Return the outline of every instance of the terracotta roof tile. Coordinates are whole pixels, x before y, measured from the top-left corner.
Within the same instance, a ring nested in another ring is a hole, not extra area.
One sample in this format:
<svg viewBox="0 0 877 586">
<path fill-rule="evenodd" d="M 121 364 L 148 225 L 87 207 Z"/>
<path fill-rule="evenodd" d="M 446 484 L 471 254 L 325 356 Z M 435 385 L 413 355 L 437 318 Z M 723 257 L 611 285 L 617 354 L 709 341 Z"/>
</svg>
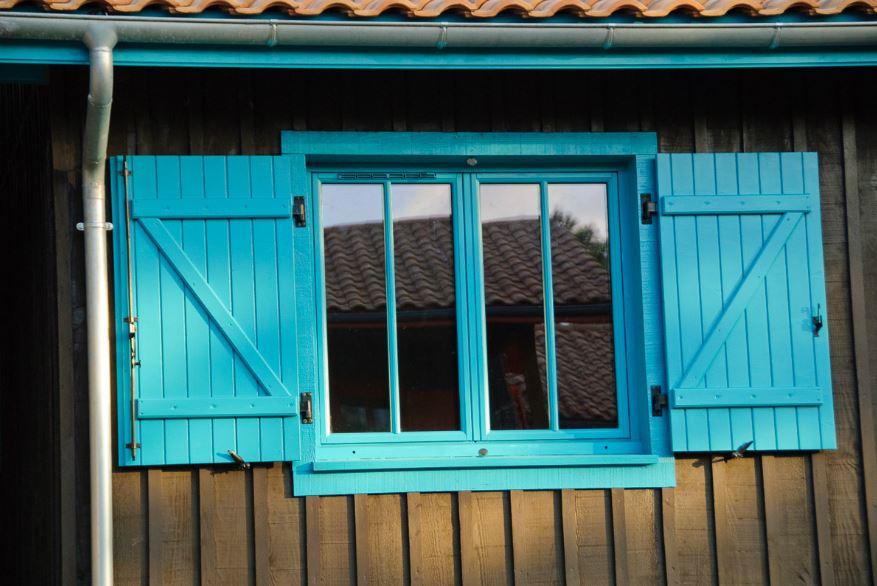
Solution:
<svg viewBox="0 0 877 586">
<path fill-rule="evenodd" d="M 583 422 L 613 424 L 617 418 L 617 405 L 612 326 L 608 323 L 578 324 L 569 323 L 558 328 L 555 343 L 558 395 L 558 406 L 561 422 Z M 536 350 L 541 379 L 544 380 L 545 364 L 544 326 L 536 326 Z"/>
<path fill-rule="evenodd" d="M 533 18 L 547 18 L 562 12 L 586 18 L 603 18 L 619 13 L 627 13 L 646 18 L 660 18 L 676 13 L 715 17 L 724 15 L 735 9 L 741 9 L 754 15 L 773 16 L 796 10 L 822 15 L 836 15 L 848 10 L 857 10 L 877 15 L 877 0 L 708 0 L 702 3 L 695 0 L 251 0 L 96 0 L 35 0 L 44 9 L 56 11 L 74 11 L 87 3 L 102 6 L 112 11 L 127 13 L 138 12 L 148 7 L 161 7 L 171 13 L 182 14 L 200 13 L 210 8 L 219 8 L 236 15 L 249 15 L 260 14 L 270 9 L 279 9 L 293 16 L 316 16 L 331 10 L 341 10 L 354 17 L 374 17 L 390 11 L 401 12 L 417 18 L 433 18 L 452 12 L 476 18 L 490 18 L 503 13 L 514 13 Z M 32 0 L 0 0 L 0 9 L 8 9 Z"/>
<path fill-rule="evenodd" d="M 394 223 L 397 304 L 400 309 L 425 309 L 451 307 L 454 299 L 454 256 L 448 221 L 413 220 Z M 371 311 L 385 307 L 383 256 L 374 253 L 383 249 L 383 226 L 377 222 L 326 228 L 324 234 L 327 281 L 327 306 L 329 311 Z M 485 296 L 489 305 L 540 305 L 542 298 L 542 280 L 539 224 L 535 219 L 485 223 L 483 235 L 485 246 Z M 570 231 L 553 230 L 554 303 L 561 305 L 604 303 L 609 300 L 609 275 Z"/>
</svg>

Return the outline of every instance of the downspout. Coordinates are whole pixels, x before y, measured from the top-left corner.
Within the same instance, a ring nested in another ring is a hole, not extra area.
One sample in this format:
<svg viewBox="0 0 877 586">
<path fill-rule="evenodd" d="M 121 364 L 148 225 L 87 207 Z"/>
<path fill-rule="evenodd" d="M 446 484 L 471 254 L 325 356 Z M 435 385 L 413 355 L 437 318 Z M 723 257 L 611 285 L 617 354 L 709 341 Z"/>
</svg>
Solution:
<svg viewBox="0 0 877 586">
<path fill-rule="evenodd" d="M 90 495 L 91 515 L 90 519 L 92 584 L 96 586 L 110 586 L 113 582 L 113 554 L 111 414 L 110 343 L 107 238 L 112 226 L 106 222 L 106 195 L 105 184 L 106 156 L 113 89 L 113 52 L 117 39 L 115 31 L 109 27 L 94 25 L 84 33 L 83 40 L 89 51 L 90 72 L 86 119 L 83 140 L 82 176 L 83 180 L 83 222 L 79 227 L 84 233 L 87 310 L 86 321 L 87 333 L 89 403 Z"/>
</svg>

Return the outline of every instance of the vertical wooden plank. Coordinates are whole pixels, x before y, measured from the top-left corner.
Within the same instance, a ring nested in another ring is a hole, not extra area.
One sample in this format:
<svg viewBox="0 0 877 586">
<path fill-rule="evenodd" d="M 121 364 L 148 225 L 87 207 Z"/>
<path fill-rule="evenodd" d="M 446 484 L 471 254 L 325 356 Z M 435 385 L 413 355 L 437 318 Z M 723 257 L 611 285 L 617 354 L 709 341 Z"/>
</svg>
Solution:
<svg viewBox="0 0 877 586">
<path fill-rule="evenodd" d="M 268 513 L 268 485 L 267 468 L 263 466 L 255 466 L 252 471 L 254 548 L 255 558 L 255 579 L 258 584 L 268 583 L 270 574 L 269 565 L 269 536 Z"/>
<path fill-rule="evenodd" d="M 403 518 L 408 517 L 404 514 L 402 497 L 398 494 L 381 494 L 379 495 L 356 495 L 355 499 L 362 497 L 356 504 L 357 564 L 357 575 L 366 578 L 358 584 L 403 584 L 408 582 L 406 557 L 407 543 L 405 538 Z M 365 507 L 365 543 L 360 543 L 360 507 Z M 365 567 L 361 569 L 359 565 L 361 558 L 365 563 Z M 365 553 L 360 554 L 361 547 Z"/>
<path fill-rule="evenodd" d="M 559 493 L 551 491 L 510 491 L 512 538 L 515 584 L 559 584 L 563 582 L 563 573 L 562 524 L 560 520 Z"/>
<path fill-rule="evenodd" d="M 796 581 L 815 583 L 817 579 L 816 549 L 812 533 L 813 521 L 813 512 L 810 506 L 812 500 L 803 457 L 763 455 L 761 460 L 764 490 L 764 508 L 767 542 L 769 577 L 771 584 L 782 584 Z"/>
<path fill-rule="evenodd" d="M 161 492 L 161 471 L 157 469 L 150 469 L 147 473 L 148 525 L 149 586 L 160 586 L 163 582 L 163 564 L 164 558 L 162 549 L 164 525 Z"/>
<path fill-rule="evenodd" d="M 317 586 L 320 582 L 321 553 L 320 506 L 320 497 L 312 496 L 305 497 L 306 517 L 306 573 L 308 586 Z"/>
<path fill-rule="evenodd" d="M 714 506 L 711 489 L 709 490 L 710 475 L 708 459 L 677 458 L 676 465 L 677 486 L 675 492 L 676 514 L 675 518 L 676 524 L 677 567 L 679 584 L 717 584 L 717 571 L 715 555 L 715 529 L 712 511 Z"/>
<path fill-rule="evenodd" d="M 625 491 L 622 489 L 611 489 L 612 515 L 613 537 L 616 584 L 629 584 L 629 579 L 628 550 L 627 535 L 627 526 L 625 506 Z"/>
<path fill-rule="evenodd" d="M 872 394 L 870 364 L 874 358 L 870 351 L 867 328 L 867 308 L 865 300 L 862 240 L 855 118 L 847 109 L 842 117 L 843 176 L 847 226 L 847 237 L 855 372 L 859 412 L 859 422 L 867 528 L 870 548 L 871 583 L 877 585 L 877 572 L 874 567 L 877 562 L 877 444 L 875 440 L 874 406 Z"/>
<path fill-rule="evenodd" d="M 626 536 L 628 555 L 628 579 L 631 584 L 660 584 L 663 580 L 665 572 L 661 547 L 659 511 L 660 505 L 659 491 L 653 490 L 633 490 L 627 489 L 624 495 L 625 516 L 627 529 Z"/>
<path fill-rule="evenodd" d="M 762 524 L 764 513 L 757 488 L 758 482 L 755 457 L 727 460 L 716 458 L 712 464 L 712 488 L 715 525 L 716 557 L 719 583 L 766 583 L 768 579 L 764 534 Z"/>
<path fill-rule="evenodd" d="M 148 578 L 148 552 L 146 482 L 147 473 L 139 470 L 114 472 L 113 479 L 114 581 L 120 584 L 145 584 Z M 62 584 L 72 584 L 62 576 Z"/>
<path fill-rule="evenodd" d="M 291 465 L 287 463 L 273 465 L 267 469 L 267 519 L 269 576 L 268 580 L 269 584 L 299 585 L 307 582 L 306 569 L 306 535 L 305 498 L 293 498 L 291 492 Z"/>
<path fill-rule="evenodd" d="M 462 581 L 464 585 L 482 584 L 487 585 L 509 585 L 514 583 L 514 571 L 512 555 L 512 540 L 510 504 L 508 493 L 480 493 L 460 492 L 459 499 L 460 548 Z"/>
<path fill-rule="evenodd" d="M 57 402 L 59 479 L 61 564 L 60 573 L 63 584 L 73 584 L 76 573 L 77 520 L 76 445 L 75 396 L 76 392 L 74 354 L 73 299 L 75 295 L 72 261 L 74 243 L 72 235 L 73 221 L 70 214 L 70 203 L 76 195 L 78 181 L 76 176 L 79 136 L 76 120 L 68 111 L 71 106 L 63 91 L 50 92 L 50 124 L 53 176 L 53 199 L 57 294 L 56 353 L 58 357 L 57 374 Z M 141 562 L 144 576 L 146 567 L 144 558 Z"/>
<path fill-rule="evenodd" d="M 676 586 L 679 582 L 679 576 L 677 568 L 676 523 L 676 513 L 675 492 L 675 488 L 665 488 L 661 490 L 661 523 L 666 583 L 669 586 Z"/>
<path fill-rule="evenodd" d="M 458 494 L 458 513 L 461 568 L 461 578 L 464 586 L 471 585 L 478 583 L 478 576 L 475 553 L 474 540 L 474 526 L 472 496 L 472 492 L 464 491 Z"/>
<path fill-rule="evenodd" d="M 452 493 L 431 493 L 427 494 L 417 494 L 415 499 L 408 502 L 410 575 L 412 584 L 418 580 L 423 584 L 459 584 L 461 580 L 461 528 L 458 518 L 457 501 Z M 419 563 L 420 577 L 415 576 L 415 570 Z M 471 533 L 468 539 L 471 543 Z"/>
<path fill-rule="evenodd" d="M 209 585 L 216 584 L 216 568 L 217 564 L 214 520 L 216 515 L 215 508 L 215 493 L 213 483 L 213 474 L 211 470 L 201 467 L 198 472 L 200 550 L 201 578 L 202 584 Z"/>
<path fill-rule="evenodd" d="M 160 496 L 163 526 L 158 526 L 161 537 L 161 566 L 160 583 L 167 585 L 174 584 L 192 584 L 198 580 L 198 560 L 197 547 L 198 539 L 195 533 L 197 529 L 197 512 L 194 505 L 195 486 L 194 473 L 188 470 L 168 470 L 160 472 L 161 492 Z"/>
<path fill-rule="evenodd" d="M 253 574 L 251 550 L 253 536 L 249 530 L 252 512 L 249 508 L 251 501 L 247 497 L 247 479 L 244 471 L 224 469 L 213 474 L 213 481 L 215 504 L 213 520 L 215 547 L 215 578 L 217 584 L 233 584 L 242 586 L 253 582 Z"/>
<path fill-rule="evenodd" d="M 320 497 L 319 502 L 320 543 L 318 564 L 321 584 L 357 584 L 357 556 L 361 554 L 357 551 L 354 501 L 353 497 L 341 496 L 339 497 Z"/>
<path fill-rule="evenodd" d="M 815 528 L 816 549 L 819 569 L 819 583 L 825 586 L 834 586 L 833 546 L 831 542 L 830 511 L 828 492 L 827 469 L 826 463 L 827 455 L 823 453 L 815 453 L 809 456 L 810 462 L 810 478 L 812 485 L 812 505 Z M 793 114 L 793 147 L 796 152 L 806 152 L 808 148 L 807 127 L 806 118 L 799 101 L 795 101 L 796 107 Z M 805 82 L 800 84 L 802 90 Z"/>
<path fill-rule="evenodd" d="M 576 519 L 580 576 L 584 578 L 587 584 L 607 585 L 616 584 L 613 546 L 613 521 L 611 511 L 611 502 L 609 492 L 604 490 L 581 490 L 575 492 Z"/>
<path fill-rule="evenodd" d="M 368 496 L 363 494 L 354 494 L 355 518 L 355 539 L 356 561 L 356 579 L 358 586 L 364 586 L 369 584 L 369 529 Z"/>
<path fill-rule="evenodd" d="M 577 528 L 575 494 L 574 490 L 566 489 L 561 492 L 561 511 L 563 534 L 564 567 L 566 584 L 570 586 L 575 585 L 580 583 Z"/>
<path fill-rule="evenodd" d="M 423 559 L 422 558 L 422 540 L 421 507 L 420 493 L 409 493 L 406 495 L 407 507 L 408 544 L 410 575 L 410 581 L 412 586 L 419 586 L 423 583 L 422 574 Z"/>
<path fill-rule="evenodd" d="M 822 453 L 812 454 L 811 459 L 813 491 L 813 507 L 815 523 L 820 582 L 824 586 L 834 586 L 834 569 L 829 496 L 827 477 L 826 455 Z"/>
</svg>

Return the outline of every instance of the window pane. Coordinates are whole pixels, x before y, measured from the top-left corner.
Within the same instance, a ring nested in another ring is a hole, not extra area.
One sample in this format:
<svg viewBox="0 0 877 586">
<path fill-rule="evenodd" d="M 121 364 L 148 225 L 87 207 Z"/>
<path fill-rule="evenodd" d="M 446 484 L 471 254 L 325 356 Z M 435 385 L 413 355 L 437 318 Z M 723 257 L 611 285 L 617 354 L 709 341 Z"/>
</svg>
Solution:
<svg viewBox="0 0 877 586">
<path fill-rule="evenodd" d="M 459 403 L 454 250 L 450 184 L 395 184 L 391 186 L 393 226 L 397 324 L 398 370 L 402 431 L 460 430 L 460 407 Z"/>
<path fill-rule="evenodd" d="M 555 344 L 559 422 L 561 428 L 595 428 L 616 427 L 618 423 L 610 277 L 608 223 L 606 186 L 602 184 L 551 184 L 548 189 L 551 235 L 551 253 L 555 324 Z M 540 360 L 543 370 L 545 360 Z"/>
<path fill-rule="evenodd" d="M 323 185 L 321 192 L 324 239 L 330 415 L 330 427 L 332 432 L 385 432 L 390 430 L 388 357 L 383 204 L 383 185 Z"/>
<path fill-rule="evenodd" d="M 488 379 L 491 429 L 547 429 L 549 420 L 546 377 L 544 368 L 540 368 L 538 357 L 544 354 L 544 333 L 539 340 L 539 332 L 544 330 L 543 290 L 539 185 L 494 184 L 480 186 L 480 205 L 483 252 L 487 331 Z"/>
</svg>

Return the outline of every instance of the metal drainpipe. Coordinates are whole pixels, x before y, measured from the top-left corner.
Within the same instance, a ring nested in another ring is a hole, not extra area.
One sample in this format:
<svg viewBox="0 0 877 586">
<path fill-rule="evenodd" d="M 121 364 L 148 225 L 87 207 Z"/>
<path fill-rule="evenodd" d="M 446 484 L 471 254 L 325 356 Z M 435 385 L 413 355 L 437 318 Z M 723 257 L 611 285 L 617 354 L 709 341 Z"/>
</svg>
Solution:
<svg viewBox="0 0 877 586">
<path fill-rule="evenodd" d="M 110 586 L 113 582 L 113 545 L 112 492 L 110 344 L 107 239 L 112 226 L 106 222 L 106 201 L 105 180 L 106 156 L 113 88 L 113 49 L 118 38 L 112 28 L 95 25 L 84 34 L 83 41 L 89 50 L 90 70 L 86 120 L 83 136 L 83 221 L 80 227 L 84 232 L 87 309 L 87 336 L 89 395 L 91 546 L 92 583 L 96 586 Z"/>
</svg>

